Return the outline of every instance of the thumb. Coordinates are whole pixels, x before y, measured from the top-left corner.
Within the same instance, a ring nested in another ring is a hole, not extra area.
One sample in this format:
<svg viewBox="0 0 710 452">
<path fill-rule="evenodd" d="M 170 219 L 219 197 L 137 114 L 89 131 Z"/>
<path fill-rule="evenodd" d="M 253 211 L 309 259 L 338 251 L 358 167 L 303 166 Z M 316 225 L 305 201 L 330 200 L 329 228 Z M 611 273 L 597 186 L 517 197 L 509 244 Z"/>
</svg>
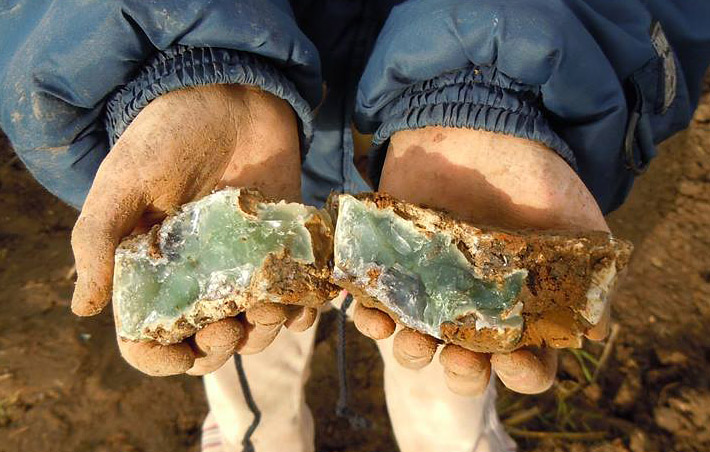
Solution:
<svg viewBox="0 0 710 452">
<path fill-rule="evenodd" d="M 133 190 L 127 182 L 138 180 L 130 177 L 122 177 L 123 181 L 118 181 L 114 174 L 121 173 L 125 176 L 125 168 L 115 169 L 111 159 L 107 158 L 102 165 L 90 190 L 81 213 L 73 229 L 71 242 L 76 264 L 77 280 L 72 300 L 72 311 L 79 316 L 88 316 L 97 314 L 106 306 L 111 299 L 115 249 L 121 238 L 128 234 L 137 222 L 144 209 L 143 197 L 139 190 Z"/>
</svg>

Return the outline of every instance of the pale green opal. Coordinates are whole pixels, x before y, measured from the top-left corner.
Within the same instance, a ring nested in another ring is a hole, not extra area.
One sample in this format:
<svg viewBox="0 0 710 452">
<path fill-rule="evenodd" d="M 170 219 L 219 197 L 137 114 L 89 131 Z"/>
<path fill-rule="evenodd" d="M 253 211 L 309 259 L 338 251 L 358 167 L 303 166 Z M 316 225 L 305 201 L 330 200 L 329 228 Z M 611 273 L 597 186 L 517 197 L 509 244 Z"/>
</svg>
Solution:
<svg viewBox="0 0 710 452">
<path fill-rule="evenodd" d="M 255 275 L 269 254 L 289 253 L 292 259 L 311 264 L 314 258 L 311 236 L 304 223 L 318 213 L 316 209 L 293 203 L 258 203 L 255 215 L 243 211 L 239 203 L 240 189 L 224 189 L 195 202 L 184 205 L 177 214 L 167 219 L 157 232 L 157 255 L 155 251 L 155 236 L 148 234 L 129 240 L 119 247 L 115 256 L 114 293 L 114 308 L 120 336 L 133 340 L 145 340 L 154 338 L 156 332 L 173 330 L 177 327 L 200 327 L 208 316 L 212 321 L 243 311 L 244 296 L 249 289 L 251 298 L 259 288 L 250 286 Z"/>
<path fill-rule="evenodd" d="M 477 328 L 493 328 L 499 330 L 522 330 L 521 304 L 517 299 L 527 275 L 526 269 L 510 270 L 498 282 L 485 277 L 470 263 L 445 231 L 427 232 L 417 228 L 412 222 L 397 215 L 392 208 L 379 208 L 371 203 L 365 203 L 349 195 L 341 195 L 338 200 L 338 218 L 335 234 L 335 280 L 349 280 L 394 313 L 404 325 L 440 338 L 440 325 L 445 322 L 457 323 L 464 316 L 475 319 Z M 378 279 L 373 284 L 372 275 Z"/>
</svg>

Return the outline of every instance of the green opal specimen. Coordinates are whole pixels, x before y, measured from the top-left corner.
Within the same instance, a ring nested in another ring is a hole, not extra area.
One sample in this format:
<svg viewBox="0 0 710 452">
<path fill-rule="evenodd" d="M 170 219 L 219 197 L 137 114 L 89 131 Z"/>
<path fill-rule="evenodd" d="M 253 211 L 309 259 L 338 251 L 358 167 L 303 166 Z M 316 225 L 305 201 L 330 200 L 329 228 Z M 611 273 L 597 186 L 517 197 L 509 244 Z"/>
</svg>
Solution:
<svg viewBox="0 0 710 452">
<path fill-rule="evenodd" d="M 344 195 L 339 197 L 338 216 L 335 235 L 335 280 L 355 279 L 356 283 L 398 317 L 401 323 L 441 339 L 440 324 L 466 316 L 474 315 L 479 326 L 518 330 L 522 327 L 518 297 L 528 272 L 523 269 L 514 269 L 489 278 L 470 263 L 454 242 L 453 237 L 445 231 L 438 231 L 428 234 L 415 227 L 413 223 L 399 216 L 391 209 L 381 209 L 373 204 L 367 204 L 351 196 Z M 370 280 L 376 274 L 376 282 Z"/>
<path fill-rule="evenodd" d="M 608 298 L 621 271 L 627 265 L 632 248 L 630 243 L 615 239 L 605 231 L 556 231 L 508 230 L 478 227 L 441 212 L 397 200 L 384 194 L 365 193 L 358 195 L 335 195 L 329 201 L 330 214 L 336 218 L 333 281 L 350 292 L 366 306 L 382 309 L 399 323 L 447 342 L 481 352 L 504 352 L 528 345 L 561 347 L 578 346 L 585 331 L 601 321 L 608 306 Z"/>
<path fill-rule="evenodd" d="M 162 343 L 172 343 L 184 339 L 206 324 L 239 313 L 259 301 L 283 302 L 284 292 L 304 303 L 317 305 L 328 298 L 333 290 L 326 281 L 306 281 L 300 293 L 293 294 L 293 283 L 283 292 L 279 284 L 285 275 L 266 266 L 281 258 L 283 265 L 275 265 L 282 270 L 292 268 L 298 274 L 288 275 L 293 279 L 313 277 L 325 279 L 330 271 L 314 253 L 312 230 L 319 231 L 317 240 L 326 241 L 330 239 L 330 220 L 325 212 L 296 203 L 268 203 L 255 192 L 229 188 L 214 193 L 198 201 L 187 204 L 149 233 L 126 240 L 119 247 L 115 255 L 113 304 L 120 337 L 132 340 L 156 340 Z"/>
</svg>

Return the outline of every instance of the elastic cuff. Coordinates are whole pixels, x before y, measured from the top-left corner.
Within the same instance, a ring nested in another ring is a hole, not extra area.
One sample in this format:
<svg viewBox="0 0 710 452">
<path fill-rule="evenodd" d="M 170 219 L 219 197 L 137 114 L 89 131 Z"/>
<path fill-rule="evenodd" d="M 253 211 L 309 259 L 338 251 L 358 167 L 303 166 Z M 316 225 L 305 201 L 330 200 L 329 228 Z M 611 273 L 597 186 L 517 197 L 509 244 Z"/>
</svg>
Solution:
<svg viewBox="0 0 710 452">
<path fill-rule="evenodd" d="M 554 150 L 576 170 L 576 162 L 573 154 L 567 145 L 550 127 L 543 115 L 539 87 L 518 83 L 494 68 L 472 66 L 463 70 L 444 74 L 436 78 L 410 86 L 396 99 L 385 107 L 381 113 L 382 122 L 378 126 L 373 139 L 373 145 L 382 145 L 397 131 L 436 126 L 477 129 L 506 134 L 540 142 Z"/>
<path fill-rule="evenodd" d="M 150 102 L 165 93 L 187 87 L 212 84 L 231 84 L 254 85 L 288 102 L 299 117 L 299 131 L 301 139 L 301 151 L 305 153 L 312 137 L 312 124 L 313 116 L 311 108 L 298 92 L 294 84 L 288 79 L 273 65 L 263 58 L 253 54 L 234 50 L 215 48 L 197 48 L 182 46 L 175 46 L 154 56 L 133 80 L 112 95 L 107 103 L 105 122 L 111 148 L 139 112 Z"/>
</svg>

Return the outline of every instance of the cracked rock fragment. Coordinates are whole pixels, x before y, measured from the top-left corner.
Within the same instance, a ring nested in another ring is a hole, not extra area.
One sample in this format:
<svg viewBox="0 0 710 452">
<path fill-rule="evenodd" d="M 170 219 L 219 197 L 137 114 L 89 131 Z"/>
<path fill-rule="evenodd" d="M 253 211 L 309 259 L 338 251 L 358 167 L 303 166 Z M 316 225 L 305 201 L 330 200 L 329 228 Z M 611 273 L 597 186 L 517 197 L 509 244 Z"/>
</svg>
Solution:
<svg viewBox="0 0 710 452">
<path fill-rule="evenodd" d="M 227 188 L 184 206 L 148 233 L 124 240 L 116 251 L 113 296 L 114 312 L 119 335 L 124 338 L 137 341 L 155 340 L 164 344 L 179 342 L 207 324 L 239 313 L 259 302 L 272 302 L 316 307 L 337 295 L 337 288 L 328 281 L 332 255 L 332 222 L 325 211 L 295 203 L 270 202 L 253 190 Z"/>
<path fill-rule="evenodd" d="M 620 272 L 627 265 L 632 248 L 630 243 L 616 239 L 604 232 L 510 231 L 477 227 L 436 211 L 401 202 L 385 195 L 371 193 L 356 196 L 346 195 L 333 196 L 329 203 L 332 217 L 336 217 L 333 281 L 351 292 L 367 306 L 383 309 L 400 323 L 448 342 L 481 352 L 506 352 L 528 345 L 561 347 L 578 346 L 583 333 L 601 320 L 610 293 Z"/>
</svg>

